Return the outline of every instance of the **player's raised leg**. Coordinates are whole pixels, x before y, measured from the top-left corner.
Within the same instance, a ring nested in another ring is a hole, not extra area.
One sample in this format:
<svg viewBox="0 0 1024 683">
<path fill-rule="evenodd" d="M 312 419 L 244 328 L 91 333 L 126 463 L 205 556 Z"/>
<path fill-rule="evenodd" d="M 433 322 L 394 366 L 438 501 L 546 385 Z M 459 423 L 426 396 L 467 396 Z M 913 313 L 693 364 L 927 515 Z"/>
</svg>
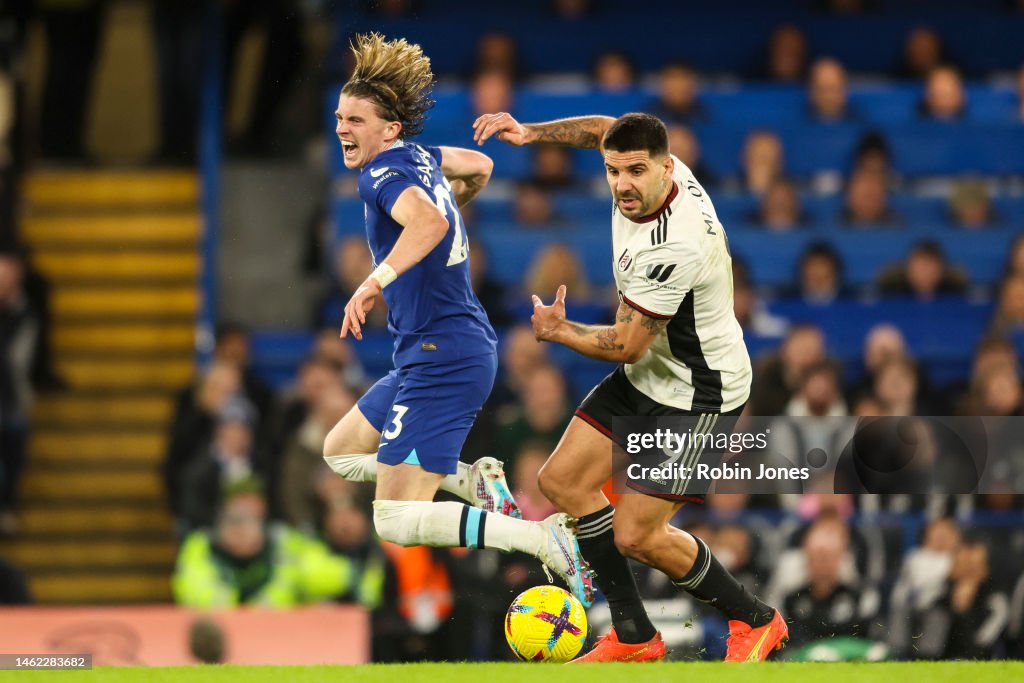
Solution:
<svg viewBox="0 0 1024 683">
<path fill-rule="evenodd" d="M 729 621 L 730 636 L 727 642 L 727 661 L 762 661 L 774 650 L 781 649 L 788 636 L 788 629 L 779 612 L 764 603 L 744 588 L 719 562 L 702 539 L 671 526 L 670 521 L 683 503 L 676 502 L 638 493 L 629 493 L 620 497 L 613 526 L 616 546 L 622 554 L 662 571 L 679 587 L 687 591 L 697 599 L 718 609 Z"/>
<path fill-rule="evenodd" d="M 374 523 L 381 538 L 402 545 L 457 546 L 525 552 L 537 558 L 566 581 L 573 593 L 586 605 L 592 604 L 593 590 L 589 574 L 584 569 L 573 530 L 566 515 L 559 513 L 541 522 L 531 522 L 485 511 L 457 502 L 431 502 L 444 477 L 455 472 L 460 450 L 476 415 L 489 393 L 496 368 L 496 356 L 489 355 L 462 360 L 457 364 L 420 364 L 403 370 L 391 412 L 401 417 L 384 430 L 378 454 L 376 499 L 374 503 Z"/>
<path fill-rule="evenodd" d="M 401 424 L 401 416 L 394 412 L 391 424 L 386 422 L 398 388 L 397 373 L 392 373 L 376 383 L 327 435 L 324 445 L 324 459 L 331 468 L 345 479 L 356 482 L 377 481 L 377 453 L 383 430 L 395 428 L 395 419 Z M 445 476 L 440 483 L 440 489 L 458 496 L 479 508 L 513 517 L 522 518 L 505 478 L 502 462 L 490 457 L 483 457 L 471 465 L 459 461 L 455 474 Z"/>
<path fill-rule="evenodd" d="M 578 518 L 577 539 L 581 553 L 595 574 L 595 580 L 608 601 L 614 627 L 582 661 L 642 661 L 664 658 L 664 643 L 648 617 L 639 594 L 634 575 L 615 544 L 613 524 L 616 512 L 600 489 L 612 474 L 612 444 L 609 437 L 579 417 L 574 417 L 554 452 L 540 472 L 539 481 L 542 492 L 560 509 Z"/>
</svg>

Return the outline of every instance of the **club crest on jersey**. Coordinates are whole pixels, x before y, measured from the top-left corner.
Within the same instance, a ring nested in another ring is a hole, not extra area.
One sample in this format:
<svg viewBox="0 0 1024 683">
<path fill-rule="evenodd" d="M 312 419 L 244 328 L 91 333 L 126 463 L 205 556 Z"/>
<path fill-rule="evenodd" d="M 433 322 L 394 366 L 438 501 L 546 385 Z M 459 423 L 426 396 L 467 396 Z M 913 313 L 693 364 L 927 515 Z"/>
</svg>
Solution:
<svg viewBox="0 0 1024 683">
<path fill-rule="evenodd" d="M 626 271 L 632 263 L 632 256 L 627 248 L 623 251 L 622 255 L 618 258 L 618 270 L 622 272 Z"/>
</svg>

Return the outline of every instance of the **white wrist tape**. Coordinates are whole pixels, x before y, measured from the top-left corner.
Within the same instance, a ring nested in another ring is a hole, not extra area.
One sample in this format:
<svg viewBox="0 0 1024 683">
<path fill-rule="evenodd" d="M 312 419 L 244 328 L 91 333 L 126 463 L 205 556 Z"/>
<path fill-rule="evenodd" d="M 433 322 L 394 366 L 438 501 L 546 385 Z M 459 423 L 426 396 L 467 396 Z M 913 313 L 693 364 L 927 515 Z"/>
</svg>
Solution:
<svg viewBox="0 0 1024 683">
<path fill-rule="evenodd" d="M 395 270 L 388 264 L 385 262 L 379 265 L 369 276 L 377 280 L 381 287 L 383 289 L 396 280 L 398 276 Z"/>
</svg>

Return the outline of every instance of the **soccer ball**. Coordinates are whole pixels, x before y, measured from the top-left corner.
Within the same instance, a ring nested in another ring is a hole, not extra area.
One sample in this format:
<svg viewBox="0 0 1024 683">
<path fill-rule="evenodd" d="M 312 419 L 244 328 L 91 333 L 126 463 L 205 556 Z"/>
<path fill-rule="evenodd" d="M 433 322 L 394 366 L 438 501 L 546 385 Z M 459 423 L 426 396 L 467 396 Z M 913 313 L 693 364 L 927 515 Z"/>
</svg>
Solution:
<svg viewBox="0 0 1024 683">
<path fill-rule="evenodd" d="M 510 606 L 505 621 L 505 633 L 508 644 L 517 657 L 526 661 L 542 661 L 565 662 L 570 660 L 580 652 L 587 636 L 587 618 L 582 604 L 568 591 L 552 585 L 532 587 L 520 594 Z"/>
</svg>

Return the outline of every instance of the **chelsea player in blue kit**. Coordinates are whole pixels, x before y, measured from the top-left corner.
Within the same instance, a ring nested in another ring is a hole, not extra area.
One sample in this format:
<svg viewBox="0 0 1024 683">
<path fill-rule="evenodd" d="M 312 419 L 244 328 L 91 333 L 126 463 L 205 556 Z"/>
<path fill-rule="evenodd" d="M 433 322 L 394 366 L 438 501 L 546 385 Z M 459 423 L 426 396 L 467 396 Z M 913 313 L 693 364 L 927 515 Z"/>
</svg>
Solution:
<svg viewBox="0 0 1024 683">
<path fill-rule="evenodd" d="M 450 147 L 431 147 L 407 141 L 422 129 L 433 79 L 429 61 L 418 46 L 371 34 L 357 37 L 353 47 L 357 67 L 339 97 L 336 128 L 347 169 L 360 169 L 359 192 L 365 203 L 367 233 L 376 268 L 347 303 L 340 336 L 362 339 L 362 326 L 379 295 L 387 302 L 389 329 L 394 338 L 394 370 L 375 384 L 326 437 L 323 456 L 334 471 L 353 481 L 377 480 L 374 524 L 381 539 L 404 545 L 482 547 L 529 553 L 563 578 L 576 596 L 588 606 L 592 600 L 592 580 L 581 559 L 570 517 L 558 513 L 541 522 L 523 521 L 506 486 L 500 463 L 488 457 L 470 466 L 459 461 L 460 451 L 476 416 L 492 389 L 497 367 L 496 336 L 470 284 L 466 228 L 458 209 L 482 190 L 491 175 L 492 161 L 480 152 Z M 432 501 L 439 487 L 473 504 Z"/>
</svg>

